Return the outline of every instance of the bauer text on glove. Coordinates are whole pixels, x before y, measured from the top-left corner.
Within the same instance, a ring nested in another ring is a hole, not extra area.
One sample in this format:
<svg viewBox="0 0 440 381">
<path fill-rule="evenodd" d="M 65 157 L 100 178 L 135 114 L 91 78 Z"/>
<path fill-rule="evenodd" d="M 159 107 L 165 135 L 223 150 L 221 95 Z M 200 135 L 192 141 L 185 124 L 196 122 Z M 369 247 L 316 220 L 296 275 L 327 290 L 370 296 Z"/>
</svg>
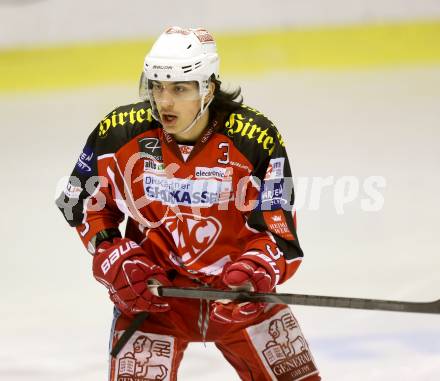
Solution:
<svg viewBox="0 0 440 381">
<path fill-rule="evenodd" d="M 98 248 L 93 260 L 93 274 L 96 279 L 107 287 L 111 299 L 119 310 L 130 316 L 142 311 L 157 312 L 163 312 L 170 309 L 169 305 L 164 299 L 157 296 L 152 293 L 148 285 L 150 283 L 157 285 L 169 286 L 170 284 L 163 269 L 150 261 L 147 256 L 144 250 L 135 242 L 125 238 L 116 238 L 111 242 L 105 241 Z"/>
</svg>

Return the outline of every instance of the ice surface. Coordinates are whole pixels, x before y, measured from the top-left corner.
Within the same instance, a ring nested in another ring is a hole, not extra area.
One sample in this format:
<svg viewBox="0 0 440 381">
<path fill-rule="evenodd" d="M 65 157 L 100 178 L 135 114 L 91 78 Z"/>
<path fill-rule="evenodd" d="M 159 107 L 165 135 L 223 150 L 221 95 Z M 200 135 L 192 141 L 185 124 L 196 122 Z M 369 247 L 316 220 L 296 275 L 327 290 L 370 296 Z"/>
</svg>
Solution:
<svg viewBox="0 0 440 381">
<path fill-rule="evenodd" d="M 305 183 L 313 177 L 333 177 L 335 182 L 343 176 L 355 176 L 361 184 L 360 194 L 338 214 L 334 200 L 335 186 L 324 188 L 317 210 L 310 210 L 311 190 L 297 184 L 297 196 L 302 205 L 298 213 L 299 234 L 306 258 L 298 274 L 279 290 L 285 292 L 410 300 L 432 300 L 440 297 L 438 237 L 440 140 L 440 68 L 423 68 L 350 73 L 290 73 L 267 76 L 257 80 L 230 80 L 242 85 L 246 103 L 260 109 L 275 122 L 284 136 L 296 178 Z M 136 100 L 136 87 L 111 87 L 54 93 L 4 96 L 1 100 L 2 137 L 1 141 L 2 195 L 1 315 L 0 380 L 79 380 L 83 381 L 106 380 L 107 338 L 111 320 L 111 305 L 102 286 L 92 280 L 90 268 L 91 260 L 74 233 L 64 222 L 54 204 L 56 185 L 61 177 L 69 174 L 88 134 L 98 121 L 116 105 Z M 435 381 L 440 380 L 440 316 L 295 307 L 294 311 L 308 339 L 324 379 L 331 381 L 412 380 Z M 237 380 L 236 374 L 213 345 L 190 344 L 179 372 L 181 380 Z M 361 185 L 368 176 L 383 176 L 386 180 L 383 208 L 375 213 L 361 210 L 361 199 L 367 197 Z"/>
</svg>

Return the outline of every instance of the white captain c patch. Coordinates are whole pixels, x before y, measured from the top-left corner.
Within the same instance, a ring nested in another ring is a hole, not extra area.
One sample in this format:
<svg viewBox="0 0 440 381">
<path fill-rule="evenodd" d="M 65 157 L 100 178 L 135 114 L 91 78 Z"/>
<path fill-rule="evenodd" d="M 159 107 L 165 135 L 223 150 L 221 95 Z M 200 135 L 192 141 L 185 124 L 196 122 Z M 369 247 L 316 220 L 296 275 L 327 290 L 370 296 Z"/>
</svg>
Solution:
<svg viewBox="0 0 440 381">
<path fill-rule="evenodd" d="M 174 354 L 174 337 L 148 333 L 137 331 L 135 333 L 126 344 L 117 357 L 111 360 L 111 368 L 110 381 L 148 381 L 152 380 L 169 381 L 172 369 L 172 365 Z M 122 331 L 116 331 L 114 337 L 114 342 L 121 336 Z"/>
<path fill-rule="evenodd" d="M 318 373 L 314 360 L 311 354 L 307 343 L 295 318 L 288 307 L 280 311 L 271 318 L 266 320 L 259 324 L 247 328 L 246 331 L 250 341 L 253 345 L 271 380 L 278 381 L 298 381 L 310 376 Z"/>
</svg>

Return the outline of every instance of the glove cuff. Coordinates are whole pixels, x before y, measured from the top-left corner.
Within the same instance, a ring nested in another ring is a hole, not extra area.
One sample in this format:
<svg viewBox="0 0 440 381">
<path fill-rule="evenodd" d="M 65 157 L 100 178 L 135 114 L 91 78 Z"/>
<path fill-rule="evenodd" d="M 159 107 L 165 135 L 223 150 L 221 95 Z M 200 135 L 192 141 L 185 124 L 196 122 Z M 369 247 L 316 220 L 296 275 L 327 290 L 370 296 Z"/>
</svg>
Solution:
<svg viewBox="0 0 440 381">
<path fill-rule="evenodd" d="M 270 276 L 272 280 L 271 288 L 274 288 L 278 284 L 280 271 L 277 266 L 274 260 L 265 254 L 259 251 L 248 251 L 241 255 L 239 259 L 247 260 L 252 262 L 264 268 Z"/>
<path fill-rule="evenodd" d="M 148 259 L 144 251 L 137 243 L 126 238 L 114 238 L 112 244 L 108 241 L 102 242 L 96 254 L 93 258 L 93 272 L 95 276 L 101 277 L 105 275 L 114 267 L 119 267 L 116 263 L 122 260 L 125 260 L 134 256 L 142 256 L 146 265 L 152 266 L 153 264 Z"/>
</svg>

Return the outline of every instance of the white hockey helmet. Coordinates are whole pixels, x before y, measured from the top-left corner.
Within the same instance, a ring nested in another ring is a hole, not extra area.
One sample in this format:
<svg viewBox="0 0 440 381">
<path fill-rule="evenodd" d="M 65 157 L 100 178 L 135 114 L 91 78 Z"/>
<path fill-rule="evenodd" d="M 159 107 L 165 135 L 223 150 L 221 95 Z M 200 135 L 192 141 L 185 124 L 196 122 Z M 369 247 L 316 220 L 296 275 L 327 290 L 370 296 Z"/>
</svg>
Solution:
<svg viewBox="0 0 440 381">
<path fill-rule="evenodd" d="M 152 97 L 149 91 L 151 88 L 151 81 L 197 81 L 199 86 L 199 91 L 201 103 L 201 109 L 193 124 L 203 113 L 207 109 L 208 105 L 204 105 L 204 99 L 208 92 L 209 84 L 211 77 L 219 78 L 219 58 L 217 51 L 215 42 L 211 34 L 206 30 L 202 28 L 192 29 L 184 29 L 177 26 L 169 28 L 160 35 L 145 58 L 143 72 L 141 78 L 139 92 L 142 99 L 146 99 L 150 98 L 153 108 L 153 116 L 158 120 L 160 120 Z"/>
</svg>

